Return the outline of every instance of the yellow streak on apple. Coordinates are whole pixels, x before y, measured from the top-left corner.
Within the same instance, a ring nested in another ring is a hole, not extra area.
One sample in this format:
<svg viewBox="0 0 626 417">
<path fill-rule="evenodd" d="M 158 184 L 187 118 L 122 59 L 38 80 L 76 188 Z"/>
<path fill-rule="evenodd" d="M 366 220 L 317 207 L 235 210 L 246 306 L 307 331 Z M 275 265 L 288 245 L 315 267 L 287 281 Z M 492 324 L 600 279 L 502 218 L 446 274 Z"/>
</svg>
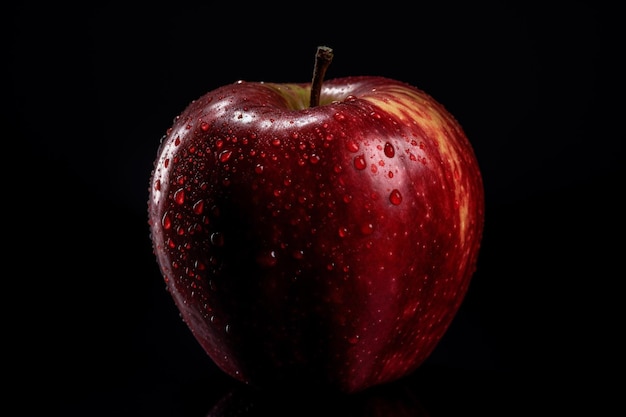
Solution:
<svg viewBox="0 0 626 417">
<path fill-rule="evenodd" d="M 370 94 L 363 95 L 361 98 L 370 102 L 389 114 L 396 116 L 399 120 L 410 121 L 415 124 L 419 123 L 429 137 L 437 141 L 438 148 L 443 156 L 447 156 L 447 162 L 453 165 L 454 172 L 458 172 L 460 178 L 464 178 L 464 172 L 458 161 L 462 158 L 459 151 L 447 139 L 444 132 L 449 132 L 451 127 L 457 123 L 443 108 L 434 108 L 431 97 L 413 91 L 406 88 L 390 86 L 385 88 L 383 95 L 380 90 L 375 90 Z M 460 215 L 460 235 L 465 240 L 467 229 L 467 219 L 469 215 L 469 201 L 465 185 L 461 182 L 460 186 L 455 187 L 455 198 L 458 202 Z M 416 109 L 416 103 L 421 106 Z"/>
<path fill-rule="evenodd" d="M 379 108 L 384 112 L 396 116 L 398 120 L 409 121 L 414 124 L 419 124 L 429 137 L 436 141 L 442 157 L 446 157 L 448 163 L 453 165 L 453 172 L 458 172 L 458 178 L 465 179 L 465 174 L 458 162 L 462 158 L 460 150 L 452 146 L 451 142 L 446 138 L 446 134 L 455 129 L 457 123 L 453 116 L 442 106 L 436 107 L 432 98 L 425 93 L 400 86 L 386 86 L 382 88 L 377 88 L 368 93 L 360 94 L 358 98 L 366 100 Z M 262 83 L 283 94 L 288 108 L 295 110 L 306 109 L 309 105 L 311 86 L 292 83 L 281 84 L 269 83 Z M 455 189 L 455 198 L 459 205 L 460 229 L 460 235 L 464 241 L 467 237 L 467 221 L 469 214 L 469 199 L 465 182 L 461 182 Z M 326 89 L 320 100 L 320 105 L 328 104 L 344 95 L 341 90 Z"/>
</svg>

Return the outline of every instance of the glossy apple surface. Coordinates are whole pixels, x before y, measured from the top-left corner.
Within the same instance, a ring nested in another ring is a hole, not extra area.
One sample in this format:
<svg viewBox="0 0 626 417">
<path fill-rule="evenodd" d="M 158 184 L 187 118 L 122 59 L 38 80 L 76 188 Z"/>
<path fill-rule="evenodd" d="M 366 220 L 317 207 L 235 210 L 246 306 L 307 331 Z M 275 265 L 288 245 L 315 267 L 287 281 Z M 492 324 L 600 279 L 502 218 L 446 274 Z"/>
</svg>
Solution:
<svg viewBox="0 0 626 417">
<path fill-rule="evenodd" d="M 148 212 L 154 251 L 169 290 L 186 324 L 209 356 L 224 372 L 245 383 L 259 386 L 280 384 L 316 386 L 352 393 L 399 378 L 415 370 L 433 351 L 459 309 L 476 267 L 484 220 L 484 199 L 481 175 L 475 154 L 461 126 L 443 106 L 421 90 L 390 78 L 362 76 L 326 80 L 322 86 L 319 105 L 310 108 L 311 84 L 239 82 L 216 89 L 193 101 L 176 119 L 161 142 L 151 179 Z"/>
</svg>

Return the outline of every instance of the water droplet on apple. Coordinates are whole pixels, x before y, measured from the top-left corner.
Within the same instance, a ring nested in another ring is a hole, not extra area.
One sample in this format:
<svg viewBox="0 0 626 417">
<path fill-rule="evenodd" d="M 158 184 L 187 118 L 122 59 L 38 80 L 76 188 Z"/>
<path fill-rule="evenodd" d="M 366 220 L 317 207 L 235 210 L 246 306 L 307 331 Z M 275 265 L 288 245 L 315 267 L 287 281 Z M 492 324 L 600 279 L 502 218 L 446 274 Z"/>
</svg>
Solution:
<svg viewBox="0 0 626 417">
<path fill-rule="evenodd" d="M 195 214 L 202 214 L 204 207 L 204 201 L 202 200 L 198 200 L 193 206 L 193 208 L 192 208 Z"/>
<path fill-rule="evenodd" d="M 206 267 L 204 263 L 198 260 L 197 259 L 194 263 L 195 268 L 199 271 L 203 271 L 206 270 Z"/>
<path fill-rule="evenodd" d="M 384 146 L 384 153 L 387 157 L 391 158 L 394 157 L 395 153 L 395 150 L 392 144 L 388 142 L 386 142 Z"/>
<path fill-rule="evenodd" d="M 348 235 L 348 229 L 345 227 L 340 227 L 338 230 L 338 235 L 342 238 Z"/>
<path fill-rule="evenodd" d="M 393 189 L 389 197 L 389 201 L 393 204 L 395 205 L 399 205 L 402 201 L 402 196 L 399 190 L 395 189 Z"/>
<path fill-rule="evenodd" d="M 272 145 L 276 147 L 280 146 L 281 144 L 281 140 L 278 138 L 274 138 L 271 142 Z"/>
<path fill-rule="evenodd" d="M 225 150 L 220 153 L 219 158 L 220 162 L 224 163 L 228 161 L 231 158 L 232 154 L 232 150 Z"/>
<path fill-rule="evenodd" d="M 359 149 L 359 145 L 356 141 L 352 140 L 348 140 L 346 145 L 348 150 L 351 152 L 357 152 Z"/>
<path fill-rule="evenodd" d="M 181 205 L 184 203 L 185 199 L 185 194 L 184 189 L 181 188 L 174 193 L 174 200 L 177 204 Z"/>
<path fill-rule="evenodd" d="M 162 225 L 165 230 L 169 230 L 171 228 L 172 224 L 171 219 L 169 215 L 169 212 L 166 212 L 163 216 L 161 221 Z"/>
<path fill-rule="evenodd" d="M 354 167 L 359 170 L 362 170 L 366 168 L 366 164 L 365 159 L 363 154 L 359 155 L 354 158 Z"/>
<path fill-rule="evenodd" d="M 337 112 L 336 114 L 335 112 L 334 116 L 333 116 L 335 120 L 340 122 L 345 120 L 346 117 L 345 116 L 343 113 Z"/>
<path fill-rule="evenodd" d="M 309 162 L 313 164 L 317 164 L 319 162 L 320 158 L 320 157 L 314 154 L 309 157 Z"/>
<path fill-rule="evenodd" d="M 261 174 L 263 172 L 264 168 L 264 166 L 260 164 L 259 164 L 255 167 L 255 171 L 257 174 Z"/>
<path fill-rule="evenodd" d="M 211 243 L 215 246 L 220 247 L 224 245 L 224 237 L 222 233 L 220 232 L 213 232 L 210 238 Z"/>
</svg>

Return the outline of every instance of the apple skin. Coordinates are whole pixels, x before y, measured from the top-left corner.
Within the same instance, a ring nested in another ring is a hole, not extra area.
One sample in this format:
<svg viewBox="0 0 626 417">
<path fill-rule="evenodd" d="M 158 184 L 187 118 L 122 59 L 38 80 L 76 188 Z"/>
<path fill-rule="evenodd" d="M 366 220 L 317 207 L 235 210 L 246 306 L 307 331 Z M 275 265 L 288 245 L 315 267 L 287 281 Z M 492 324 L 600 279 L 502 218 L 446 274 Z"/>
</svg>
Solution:
<svg viewBox="0 0 626 417">
<path fill-rule="evenodd" d="M 445 108 L 425 92 L 397 80 L 372 75 L 330 79 L 323 83 L 319 106 L 309 107 L 310 84 L 249 82 L 241 81 L 215 89 L 190 103 L 163 137 L 151 176 L 148 216 L 153 249 L 168 289 L 187 327 L 219 368 L 239 381 L 256 386 L 304 386 L 351 393 L 398 379 L 416 370 L 433 351 L 458 311 L 476 268 L 484 222 L 484 194 L 482 177 L 474 151 L 461 126 Z"/>
</svg>

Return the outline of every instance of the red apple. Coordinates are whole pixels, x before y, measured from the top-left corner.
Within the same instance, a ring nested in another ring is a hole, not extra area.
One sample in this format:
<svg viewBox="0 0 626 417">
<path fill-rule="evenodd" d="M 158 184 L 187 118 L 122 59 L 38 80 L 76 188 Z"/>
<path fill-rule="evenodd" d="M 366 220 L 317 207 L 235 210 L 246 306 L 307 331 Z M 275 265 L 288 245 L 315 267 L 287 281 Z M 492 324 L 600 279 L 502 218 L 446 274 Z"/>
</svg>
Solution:
<svg viewBox="0 0 626 417">
<path fill-rule="evenodd" d="M 163 138 L 151 177 L 148 211 L 154 252 L 168 288 L 182 317 L 204 350 L 225 373 L 250 385 L 305 385 L 345 392 L 355 392 L 404 377 L 423 363 L 445 333 L 464 298 L 476 266 L 484 220 L 484 190 L 475 152 L 458 122 L 441 104 L 424 92 L 403 82 L 378 76 L 357 76 L 321 81 L 326 68 L 317 62 L 313 83 L 238 82 L 215 89 L 189 104 Z M 319 48 L 329 59 L 332 50 Z"/>
</svg>

